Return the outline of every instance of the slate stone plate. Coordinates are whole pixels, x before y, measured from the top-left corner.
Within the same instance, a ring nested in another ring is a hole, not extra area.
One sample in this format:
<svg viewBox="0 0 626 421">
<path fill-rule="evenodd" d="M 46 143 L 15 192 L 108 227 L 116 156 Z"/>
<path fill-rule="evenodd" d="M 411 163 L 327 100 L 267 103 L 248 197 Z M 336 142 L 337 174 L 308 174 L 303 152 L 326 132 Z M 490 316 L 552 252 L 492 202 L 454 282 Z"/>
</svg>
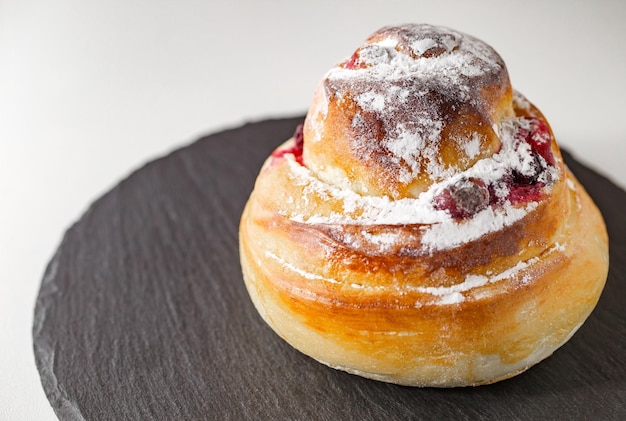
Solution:
<svg viewBox="0 0 626 421">
<path fill-rule="evenodd" d="M 279 420 L 537 419 L 626 419 L 626 227 L 625 222 L 626 192 L 566 155 L 566 161 L 590 192 L 604 214 L 610 235 L 611 266 L 606 288 L 595 312 L 571 341 L 546 360 L 518 377 L 490 386 L 444 390 L 411 388 L 376 382 L 327 368 L 296 351 L 277 337 L 260 319 L 248 298 L 240 272 L 237 236 L 239 217 L 261 165 L 273 148 L 291 135 L 301 118 L 262 121 L 214 134 L 142 167 L 94 203 L 76 224 L 69 229 L 45 273 L 36 304 L 33 329 L 35 357 L 45 392 L 58 417 L 65 420 L 149 420 L 256 419 Z"/>
</svg>

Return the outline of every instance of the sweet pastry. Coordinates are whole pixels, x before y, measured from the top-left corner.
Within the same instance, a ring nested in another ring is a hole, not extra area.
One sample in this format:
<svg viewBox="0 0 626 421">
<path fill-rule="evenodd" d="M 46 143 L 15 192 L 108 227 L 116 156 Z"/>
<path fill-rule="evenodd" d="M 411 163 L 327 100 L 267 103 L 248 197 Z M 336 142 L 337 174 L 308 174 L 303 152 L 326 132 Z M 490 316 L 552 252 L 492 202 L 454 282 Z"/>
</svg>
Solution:
<svg viewBox="0 0 626 421">
<path fill-rule="evenodd" d="M 251 299 L 265 321 L 292 346 L 326 365 L 373 379 L 406 385 L 445 387 L 486 384 L 514 376 L 552 354 L 574 334 L 595 307 L 604 285 L 608 269 L 607 233 L 599 210 L 564 164 L 550 126 L 538 109 L 512 88 L 503 59 L 486 43 L 455 30 L 427 25 L 385 27 L 372 34 L 351 56 L 330 70 L 318 86 L 303 126 L 271 155 L 262 168 L 240 221 L 240 253 L 244 277 Z"/>
</svg>

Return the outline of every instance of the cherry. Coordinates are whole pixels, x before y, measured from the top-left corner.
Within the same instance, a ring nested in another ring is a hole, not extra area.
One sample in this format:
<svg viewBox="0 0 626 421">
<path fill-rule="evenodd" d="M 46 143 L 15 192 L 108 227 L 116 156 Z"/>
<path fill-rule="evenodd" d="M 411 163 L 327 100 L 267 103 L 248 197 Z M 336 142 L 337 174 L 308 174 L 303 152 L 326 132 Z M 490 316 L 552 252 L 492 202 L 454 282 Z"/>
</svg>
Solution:
<svg viewBox="0 0 626 421">
<path fill-rule="evenodd" d="M 529 143 L 533 151 L 535 151 L 545 160 L 548 165 L 552 166 L 555 164 L 555 160 L 551 150 L 552 137 L 549 129 L 546 123 L 542 120 L 538 118 L 531 118 L 527 119 L 529 122 L 529 128 L 520 128 L 516 135 L 516 139 Z"/>
<path fill-rule="evenodd" d="M 304 141 L 303 128 L 303 124 L 299 124 L 296 128 L 293 136 L 294 138 L 294 144 L 290 147 L 276 151 L 271 155 L 273 159 L 276 159 L 282 157 L 286 154 L 291 154 L 295 157 L 296 161 L 302 165 L 304 165 L 303 158 L 303 149 Z"/>
<path fill-rule="evenodd" d="M 510 177 L 504 180 L 509 190 L 507 198 L 513 204 L 517 203 L 540 200 L 542 193 L 542 189 L 546 184 L 539 181 L 541 176 L 547 170 L 546 165 L 551 166 L 555 165 L 555 160 L 551 150 L 552 137 L 547 124 L 542 120 L 537 118 L 527 119 L 529 123 L 527 128 L 520 128 L 516 134 L 516 139 L 523 142 L 527 142 L 530 146 L 533 159 L 532 165 L 533 169 L 530 174 L 523 174 L 519 171 L 513 170 Z"/>
<path fill-rule="evenodd" d="M 529 185 L 519 184 L 512 184 L 509 188 L 509 193 L 507 199 L 513 204 L 533 201 L 537 201 L 541 198 L 542 194 L 542 189 L 546 184 L 540 182 L 538 183 Z"/>
<path fill-rule="evenodd" d="M 299 149 L 301 154 L 303 147 L 304 141 L 303 128 L 304 124 L 299 124 L 296 128 L 293 136 L 295 140 L 295 147 Z"/>
<path fill-rule="evenodd" d="M 544 165 L 543 165 L 538 152 L 534 149 L 531 149 L 532 159 L 533 157 L 532 166 L 532 172 L 529 174 L 525 174 L 517 170 L 513 170 L 512 173 L 513 180 L 511 181 L 515 184 L 528 185 L 535 184 L 538 180 L 541 174 L 545 169 Z"/>
<path fill-rule="evenodd" d="M 343 67 L 347 69 L 353 70 L 361 67 L 360 64 L 359 56 L 359 52 L 358 50 L 353 53 L 353 54 L 348 60 L 341 65 Z"/>
<path fill-rule="evenodd" d="M 539 118 L 526 119 L 528 123 L 519 128 L 515 136 L 517 141 L 528 143 L 532 157 L 529 170 L 522 172 L 514 168 L 502 178 L 487 185 L 483 180 L 475 178 L 464 178 L 458 181 L 434 198 L 434 205 L 436 209 L 448 211 L 454 219 L 462 219 L 473 215 L 489 206 L 496 206 L 501 205 L 507 201 L 514 204 L 540 200 L 543 194 L 543 189 L 549 181 L 549 174 L 546 175 L 547 167 L 555 165 L 555 159 L 551 149 L 552 136 L 546 123 Z"/>
<path fill-rule="evenodd" d="M 486 208 L 491 203 L 490 192 L 488 188 L 482 180 L 474 178 L 465 178 L 458 181 L 451 186 L 445 189 L 442 193 L 435 197 L 434 201 L 436 209 L 448 211 L 453 218 L 460 219 L 473 215 Z"/>
</svg>

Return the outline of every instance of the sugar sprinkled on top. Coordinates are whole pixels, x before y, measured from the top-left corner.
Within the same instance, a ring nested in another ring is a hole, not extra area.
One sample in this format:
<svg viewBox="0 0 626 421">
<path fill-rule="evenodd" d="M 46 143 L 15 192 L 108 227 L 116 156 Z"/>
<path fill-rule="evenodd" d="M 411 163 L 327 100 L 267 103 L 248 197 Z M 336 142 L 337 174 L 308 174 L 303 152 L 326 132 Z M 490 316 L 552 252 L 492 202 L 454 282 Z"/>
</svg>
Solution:
<svg viewBox="0 0 626 421">
<path fill-rule="evenodd" d="M 375 156 L 383 161 L 383 168 L 390 168 L 400 182 L 407 182 L 416 177 L 425 169 L 431 178 L 439 178 L 446 175 L 446 170 L 437 157 L 438 145 L 442 132 L 450 118 L 450 101 L 480 109 L 484 104 L 479 103 L 484 84 L 499 76 L 504 68 L 504 62 L 493 49 L 478 39 L 449 29 L 428 25 L 404 25 L 406 26 L 384 28 L 376 33 L 356 52 L 351 65 L 340 65 L 331 69 L 326 76 L 327 90 L 340 97 L 347 95 L 354 99 L 359 108 L 352 122 L 353 129 L 358 133 L 352 145 L 353 149 L 364 158 Z M 383 125 L 384 138 L 380 140 L 370 127 L 372 118 Z M 467 142 L 475 140 L 470 137 Z"/>
<path fill-rule="evenodd" d="M 417 286 L 416 290 L 436 296 L 440 298 L 439 304 L 455 304 L 465 301 L 465 296 L 462 294 L 475 289 L 490 284 L 517 277 L 522 284 L 526 280 L 526 276 L 520 276 L 527 268 L 532 267 L 535 263 L 539 261 L 540 257 L 534 257 L 526 261 L 520 261 L 515 265 L 502 271 L 502 272 L 489 276 L 470 274 L 467 275 L 462 283 L 455 284 L 448 286 L 427 287 Z M 544 253 L 549 254 L 555 252 L 564 252 L 565 246 L 561 245 L 557 242 Z"/>
</svg>

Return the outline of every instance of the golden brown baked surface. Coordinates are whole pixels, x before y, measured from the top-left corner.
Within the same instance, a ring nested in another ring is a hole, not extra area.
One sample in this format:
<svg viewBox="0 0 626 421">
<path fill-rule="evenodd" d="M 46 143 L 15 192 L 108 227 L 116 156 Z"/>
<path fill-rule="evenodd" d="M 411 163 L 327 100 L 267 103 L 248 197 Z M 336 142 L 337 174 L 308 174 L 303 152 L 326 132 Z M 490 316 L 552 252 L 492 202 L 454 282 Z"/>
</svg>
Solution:
<svg viewBox="0 0 626 421">
<path fill-rule="evenodd" d="M 607 236 L 601 215 L 584 190 L 565 167 L 551 129 L 543 115 L 520 94 L 512 90 L 503 61 L 493 49 L 475 38 L 444 28 L 421 25 L 382 28 L 367 39 L 352 56 L 329 71 L 316 90 L 303 130 L 276 150 L 263 166 L 241 219 L 240 238 L 241 261 L 248 292 L 261 315 L 274 330 L 297 349 L 330 366 L 375 379 L 416 386 L 456 386 L 488 383 L 515 375 L 551 354 L 573 334 L 594 308 L 604 285 L 608 268 Z"/>
</svg>

